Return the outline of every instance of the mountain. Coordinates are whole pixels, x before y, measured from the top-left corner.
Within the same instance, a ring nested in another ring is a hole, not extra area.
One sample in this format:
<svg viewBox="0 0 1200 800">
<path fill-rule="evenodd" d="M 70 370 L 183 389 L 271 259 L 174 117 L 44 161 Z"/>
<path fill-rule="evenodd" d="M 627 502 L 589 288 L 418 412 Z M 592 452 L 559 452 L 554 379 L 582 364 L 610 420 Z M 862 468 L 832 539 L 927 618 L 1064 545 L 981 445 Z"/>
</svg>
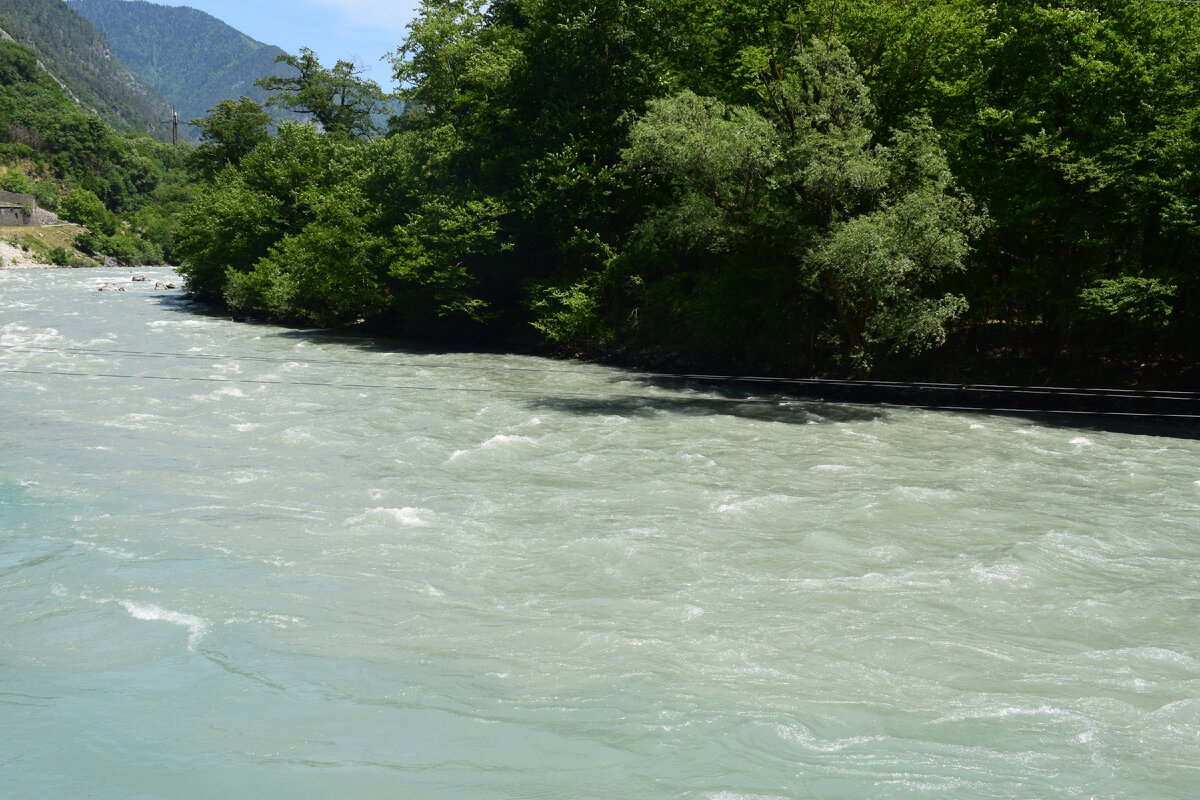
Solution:
<svg viewBox="0 0 1200 800">
<path fill-rule="evenodd" d="M 261 103 L 268 97 L 265 91 L 253 85 L 255 80 L 267 74 L 284 74 L 288 67 L 275 64 L 275 57 L 285 52 L 279 48 L 256 41 L 207 13 L 188 7 L 166 6 L 140 0 L 68 0 L 68 4 L 89 20 L 104 34 L 114 53 L 175 105 L 183 122 L 203 116 L 223 99 L 244 95 Z M 270 109 L 279 119 L 293 119 L 294 115 Z"/>
<path fill-rule="evenodd" d="M 141 79 L 117 57 L 113 57 L 108 44 L 92 23 L 61 0 L 0 0 L 0 39 L 11 38 L 33 51 L 41 67 L 85 110 L 93 111 L 118 130 L 150 130 L 157 138 L 170 137 L 170 126 L 161 124 L 170 115 L 170 104 L 161 94 Z"/>
</svg>

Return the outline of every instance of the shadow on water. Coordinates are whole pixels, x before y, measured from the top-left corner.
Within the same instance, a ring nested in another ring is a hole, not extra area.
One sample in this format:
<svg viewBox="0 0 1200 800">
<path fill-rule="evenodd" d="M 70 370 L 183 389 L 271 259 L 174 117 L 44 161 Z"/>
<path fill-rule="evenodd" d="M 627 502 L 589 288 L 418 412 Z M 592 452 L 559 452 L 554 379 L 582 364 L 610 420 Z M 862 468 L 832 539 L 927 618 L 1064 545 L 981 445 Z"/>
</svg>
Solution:
<svg viewBox="0 0 1200 800">
<path fill-rule="evenodd" d="M 556 411 L 583 416 L 649 417 L 662 413 L 690 416 L 733 416 L 758 421 L 797 424 L 861 422 L 877 420 L 886 417 L 886 410 L 818 403 L 789 398 L 780 398 L 772 400 L 711 397 L 706 398 L 615 395 L 611 398 L 595 397 L 543 397 L 528 401 L 530 408 Z"/>
<path fill-rule="evenodd" d="M 180 290 L 157 290 L 153 297 L 154 301 L 164 309 L 173 312 L 216 319 L 223 318 L 227 320 L 231 318 L 229 312 L 216 305 L 196 300 Z"/>
<path fill-rule="evenodd" d="M 804 400 L 775 393 L 761 394 L 746 391 L 741 387 L 726 388 L 665 376 L 650 375 L 625 368 L 567 361 L 560 361 L 541 369 L 531 366 L 529 372 L 574 373 L 602 378 L 611 385 L 622 384 L 623 392 L 610 394 L 570 394 L 538 396 L 527 401 L 528 407 L 583 416 L 649 417 L 664 412 L 691 416 L 724 415 L 759 421 L 799 424 L 873 421 L 886 417 L 886 410 Z M 504 350 L 490 351 L 475 347 L 438 346 L 350 331 L 288 329 L 273 334 L 283 339 L 304 341 L 313 344 L 334 344 L 376 354 L 392 354 L 403 357 L 488 354 L 495 355 L 513 355 Z M 631 381 L 644 389 L 674 392 L 675 396 L 658 394 L 630 394 L 626 388 Z M 495 369 L 520 371 L 524 369 L 504 366 Z M 706 396 L 693 396 L 700 391 Z"/>
<path fill-rule="evenodd" d="M 789 415 L 811 414 L 813 421 L 844 422 L 886 420 L 892 412 L 900 410 L 925 410 L 958 417 L 1005 417 L 1053 428 L 1192 440 L 1200 440 L 1200 422 L 1193 419 L 1171 419 L 1163 417 L 1006 409 L 980 408 L 877 402 L 832 401 L 800 392 L 783 390 L 762 393 L 763 386 L 734 380 L 724 384 L 666 375 L 640 375 L 632 372 L 628 377 L 647 385 L 666 390 L 715 392 L 724 395 L 717 403 L 755 403 L 759 411 L 742 416 L 792 422 L 807 421 L 785 418 Z M 731 413 L 715 410 L 711 413 Z"/>
<path fill-rule="evenodd" d="M 1024 420 L 1047 427 L 1200 441 L 1200 424 L 1193 420 L 1172 420 L 1163 418 L 1024 410 L 843 402 L 787 391 L 762 391 L 763 387 L 736 383 L 718 384 L 679 377 L 569 361 L 543 371 L 602 375 L 611 369 L 610 383 L 634 382 L 651 390 L 674 392 L 675 396 L 616 393 L 609 395 L 547 395 L 528 400 L 529 407 L 585 416 L 650 416 L 664 412 L 686 415 L 730 415 L 753 420 L 794 424 L 864 422 L 885 420 L 898 408 L 924 408 L 948 414 L 976 417 L 1000 416 Z M 488 354 L 511 355 L 504 350 L 489 350 L 475 343 L 469 346 L 437 345 L 352 330 L 322 329 L 287 329 L 250 319 L 239 322 L 272 328 L 271 337 L 320 345 L 337 345 L 368 353 L 409 357 Z M 172 294 L 158 296 L 159 303 L 173 311 L 213 318 L 231 319 L 228 309 Z"/>
<path fill-rule="evenodd" d="M 1136 436 L 1168 438 L 1190 440 L 1200 440 L 1200 424 L 1193 420 L 1174 420 L 1150 417 L 1106 416 L 1091 414 L 1057 414 L 1049 412 L 989 410 L 936 409 L 944 413 L 999 416 L 1026 420 L 1044 427 L 1074 430 L 1124 434 Z"/>
<path fill-rule="evenodd" d="M 845 419 L 832 419 L 828 421 L 847 421 L 886 418 L 887 412 L 902 409 L 922 409 L 948 415 L 978 417 L 998 416 L 1028 421 L 1045 427 L 1155 437 L 1195 440 L 1200 439 L 1200 421 L 1193 419 L 1173 419 L 1164 417 L 1071 412 L 1056 412 L 1047 410 L 956 407 L 951 405 L 927 405 L 879 402 L 832 401 L 800 392 L 781 389 L 775 396 L 792 401 L 823 415 L 826 409 L 837 409 L 832 414 L 846 414 Z M 645 383 L 665 389 L 699 388 L 708 391 L 715 390 L 712 384 L 687 378 L 662 375 L 649 375 L 641 378 Z M 739 383 L 735 378 L 726 387 L 742 387 L 748 392 L 754 387 L 753 383 Z M 730 394 L 736 393 L 737 388 L 724 388 Z M 873 416 L 856 417 L 856 412 Z"/>
</svg>

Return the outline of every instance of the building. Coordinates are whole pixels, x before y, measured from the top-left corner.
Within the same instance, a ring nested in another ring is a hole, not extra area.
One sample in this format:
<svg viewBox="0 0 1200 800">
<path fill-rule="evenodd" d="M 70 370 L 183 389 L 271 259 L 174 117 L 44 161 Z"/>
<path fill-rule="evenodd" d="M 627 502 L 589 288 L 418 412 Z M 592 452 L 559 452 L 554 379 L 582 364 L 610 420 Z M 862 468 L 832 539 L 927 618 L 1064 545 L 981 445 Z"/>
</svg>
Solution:
<svg viewBox="0 0 1200 800">
<path fill-rule="evenodd" d="M 35 227 L 53 224 L 58 222 L 58 217 L 54 214 L 38 207 L 37 200 L 33 196 L 4 191 L 0 191 L 0 227 Z"/>
</svg>

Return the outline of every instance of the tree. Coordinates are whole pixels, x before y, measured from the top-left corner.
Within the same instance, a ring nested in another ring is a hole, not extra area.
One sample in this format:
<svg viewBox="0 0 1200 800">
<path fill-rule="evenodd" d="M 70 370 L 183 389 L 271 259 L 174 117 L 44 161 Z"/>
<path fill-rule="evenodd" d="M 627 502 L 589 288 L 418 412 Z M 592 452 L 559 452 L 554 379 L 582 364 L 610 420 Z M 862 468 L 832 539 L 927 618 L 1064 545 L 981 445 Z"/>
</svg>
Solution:
<svg viewBox="0 0 1200 800">
<path fill-rule="evenodd" d="M 97 227 L 103 224 L 108 212 L 103 203 L 92 191 L 80 188 L 72 191 L 63 198 L 60 207 L 60 212 L 63 217 L 71 221 L 77 222 L 88 227 Z"/>
<path fill-rule="evenodd" d="M 642 247 L 657 250 L 665 239 L 685 255 L 677 270 L 695 263 L 710 271 L 726 272 L 752 262 L 773 262 L 778 268 L 766 279 L 781 296 L 816 297 L 836 324 L 823 335 L 836 336 L 838 355 L 866 369 L 881 353 L 922 350 L 945 340 L 945 325 L 966 307 L 963 297 L 927 292 L 945 274 L 964 269 L 971 239 L 981 233 L 982 221 L 970 200 L 957 190 L 935 131 L 927 120 L 915 119 L 893 134 L 890 147 L 878 142 L 870 127 L 874 110 L 865 85 L 848 50 L 833 38 L 796 42 L 797 51 L 762 72 L 762 110 L 727 104 L 686 91 L 653 103 L 632 130 L 625 160 L 629 168 L 672 185 L 671 197 L 640 225 Z M 747 269 L 740 277 L 692 281 L 693 290 L 727 293 L 732 282 L 765 282 Z M 700 305 L 709 314 L 723 299 L 716 295 Z M 761 284 L 754 294 L 760 299 L 768 289 Z"/>
<path fill-rule="evenodd" d="M 349 61 L 339 60 L 331 70 L 322 67 L 316 53 L 308 48 L 301 48 L 298 55 L 282 54 L 276 57 L 276 63 L 284 63 L 294 68 L 299 74 L 285 77 L 269 75 L 259 79 L 254 85 L 277 93 L 268 99 L 268 105 L 277 105 L 299 113 L 310 114 L 328 135 L 350 137 L 368 137 L 378 132 L 371 116 L 381 110 L 384 100 L 383 93 L 377 83 L 361 77 L 365 70 Z"/>
<path fill-rule="evenodd" d="M 193 292 L 222 300 L 235 309 L 285 321 L 322 325 L 344 325 L 379 313 L 392 301 L 386 274 L 390 256 L 380 231 L 379 208 L 368 195 L 371 172 L 387 161 L 382 152 L 390 140 L 353 141 L 322 135 L 312 126 L 284 122 L 276 136 L 268 138 L 236 165 L 221 172 L 221 179 L 205 185 L 181 219 L 175 245 L 186 261 L 180 269 Z"/>
<path fill-rule="evenodd" d="M 243 95 L 239 100 L 225 99 L 212 109 L 207 117 L 192 120 L 192 124 L 199 127 L 201 143 L 189 156 L 187 165 L 205 180 L 212 180 L 219 171 L 229 165 L 236 165 L 257 146 L 269 136 L 270 117 L 259 104 Z"/>
<path fill-rule="evenodd" d="M 1016 0 L 996 5 L 983 31 L 987 49 L 969 116 L 957 121 L 953 162 L 962 182 L 987 204 L 995 224 L 985 244 L 987 271 L 972 289 L 989 318 L 1007 320 L 1007 337 L 1041 364 L 1080 369 L 1086 357 L 1102 356 L 1106 337 L 1142 335 L 1131 316 L 1112 317 L 1103 335 L 1096 334 L 1095 286 L 1127 287 L 1155 282 L 1175 292 L 1170 325 L 1153 330 L 1169 358 L 1172 350 L 1195 351 L 1194 323 L 1200 310 L 1200 279 L 1194 265 L 1200 234 L 1200 146 L 1198 142 L 1200 95 L 1200 6 L 1177 3 L 1151 3 L 1132 0 L 1067 0 L 1051 3 Z M 1120 319 L 1128 326 L 1117 334 Z"/>
<path fill-rule="evenodd" d="M 1175 336 L 1180 352 L 1195 352 L 1185 335 L 1200 313 L 1200 273 L 1195 270 L 1200 184 L 1200 35 L 1191 6 L 1135 0 L 802 2 L 795 0 L 426 0 L 392 64 L 407 111 L 389 122 L 389 136 L 372 138 L 368 113 L 379 91 L 347 61 L 325 70 L 310 49 L 281 59 L 296 75 L 262 80 L 278 104 L 311 115 L 322 127 L 290 128 L 212 166 L 229 165 L 183 220 L 190 282 L 260 314 L 322 324 L 368 317 L 420 331 L 529 336 L 529 327 L 570 348 L 674 351 L 700 365 L 781 370 L 868 368 L 932 348 L 953 332 L 961 352 L 995 353 L 995 331 L 1108 357 L 1086 338 L 1092 330 L 1140 332 L 1148 350 Z M 120 180 L 94 189 L 109 206 L 140 179 L 134 158 Z M 71 150 L 84 160 L 100 151 L 81 128 Z M 215 127 L 205 157 L 234 140 Z"/>
<path fill-rule="evenodd" d="M 36 83 L 38 73 L 36 57 L 30 50 L 14 41 L 0 41 L 0 86 L 10 86 L 22 83 Z"/>
</svg>

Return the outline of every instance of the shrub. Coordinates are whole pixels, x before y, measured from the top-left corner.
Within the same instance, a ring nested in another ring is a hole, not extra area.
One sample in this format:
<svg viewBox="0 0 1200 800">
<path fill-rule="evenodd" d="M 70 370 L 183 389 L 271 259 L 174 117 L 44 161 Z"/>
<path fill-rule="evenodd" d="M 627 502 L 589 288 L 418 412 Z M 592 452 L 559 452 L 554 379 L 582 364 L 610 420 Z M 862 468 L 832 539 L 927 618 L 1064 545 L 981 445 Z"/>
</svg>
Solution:
<svg viewBox="0 0 1200 800">
<path fill-rule="evenodd" d="M 123 265 L 137 265 L 142 263 L 140 259 L 141 251 L 137 240 L 127 235 L 118 235 L 100 237 L 100 252 L 115 259 Z"/>
<path fill-rule="evenodd" d="M 54 182 L 47 180 L 43 180 L 35 182 L 31 190 L 31 192 L 36 199 L 39 206 L 44 209 L 51 211 L 58 211 L 60 204 L 61 192 L 58 186 Z"/>
<path fill-rule="evenodd" d="M 0 174 L 0 190 L 23 194 L 29 193 L 31 187 L 27 176 L 19 170 L 11 168 Z"/>
<path fill-rule="evenodd" d="M 1122 276 L 1115 279 L 1099 279 L 1080 293 L 1080 308 L 1085 318 L 1098 319 L 1123 319 L 1134 324 L 1147 327 L 1161 327 L 1166 325 L 1173 310 L 1172 301 L 1177 292 L 1177 287 L 1151 278 L 1131 276 Z"/>
<path fill-rule="evenodd" d="M 97 253 L 100 248 L 100 243 L 98 238 L 95 234 L 85 231 L 77 236 L 75 240 L 75 247 L 81 252 L 85 254 L 90 255 Z"/>
<path fill-rule="evenodd" d="M 104 205 L 96 194 L 89 190 L 80 188 L 72 191 L 64 197 L 61 203 L 61 214 L 67 219 L 91 227 L 98 226 L 103 223 L 108 212 Z"/>
</svg>

